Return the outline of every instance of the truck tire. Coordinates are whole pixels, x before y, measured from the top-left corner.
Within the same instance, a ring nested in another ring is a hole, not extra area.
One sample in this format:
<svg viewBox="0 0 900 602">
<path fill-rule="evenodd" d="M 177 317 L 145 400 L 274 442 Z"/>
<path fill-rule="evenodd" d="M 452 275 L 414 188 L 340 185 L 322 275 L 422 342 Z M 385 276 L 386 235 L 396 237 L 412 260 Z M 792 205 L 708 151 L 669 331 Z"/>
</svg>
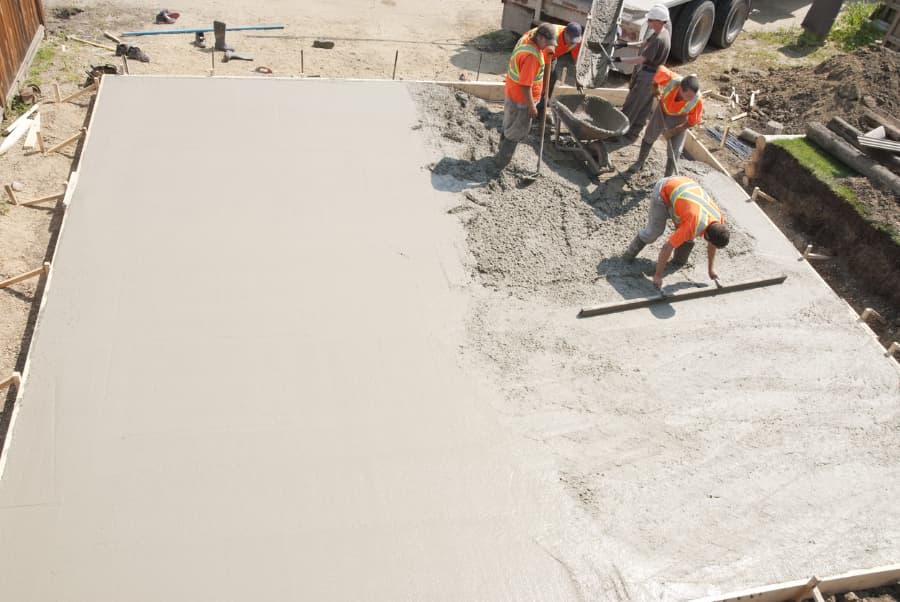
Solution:
<svg viewBox="0 0 900 602">
<path fill-rule="evenodd" d="M 721 0 L 716 10 L 716 16 L 710 39 L 710 43 L 720 48 L 727 48 L 737 39 L 750 12 L 750 0 Z"/>
<path fill-rule="evenodd" d="M 715 6 L 712 0 L 694 0 L 681 11 L 674 24 L 671 51 L 671 56 L 676 60 L 683 63 L 692 61 L 702 53 L 710 37 L 715 20 L 716 12 Z"/>
</svg>

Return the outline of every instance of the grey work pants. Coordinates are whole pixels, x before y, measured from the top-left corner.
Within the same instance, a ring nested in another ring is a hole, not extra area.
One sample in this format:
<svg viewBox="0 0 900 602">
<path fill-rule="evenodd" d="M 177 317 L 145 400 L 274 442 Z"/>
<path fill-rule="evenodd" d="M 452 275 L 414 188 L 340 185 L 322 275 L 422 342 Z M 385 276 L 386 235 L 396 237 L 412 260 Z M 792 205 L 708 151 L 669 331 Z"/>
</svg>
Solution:
<svg viewBox="0 0 900 602">
<path fill-rule="evenodd" d="M 643 142 L 651 145 L 665 131 L 681 124 L 687 120 L 687 115 L 667 115 L 663 113 L 662 108 L 658 105 L 651 118 L 644 133 Z M 687 130 L 683 130 L 669 139 L 675 154 L 676 159 L 680 157 L 684 146 Z"/>
<path fill-rule="evenodd" d="M 636 136 L 646 123 L 653 107 L 653 81 L 654 73 L 639 67 L 633 75 L 629 92 L 622 107 L 622 112 L 629 118 L 630 124 L 629 135 Z"/>
<path fill-rule="evenodd" d="M 642 242 L 649 245 L 659 238 L 665 230 L 667 221 L 670 217 L 669 210 L 664 201 L 661 195 L 661 190 L 663 185 L 668 178 L 663 178 L 657 182 L 650 200 L 650 205 L 648 215 L 648 221 L 645 227 L 639 231 L 638 235 Z"/>
<path fill-rule="evenodd" d="M 503 121 L 503 133 L 505 137 L 515 142 L 519 142 L 525 139 L 531 128 L 531 119 L 528 113 L 527 105 L 515 102 L 506 97 L 505 101 Z"/>
</svg>

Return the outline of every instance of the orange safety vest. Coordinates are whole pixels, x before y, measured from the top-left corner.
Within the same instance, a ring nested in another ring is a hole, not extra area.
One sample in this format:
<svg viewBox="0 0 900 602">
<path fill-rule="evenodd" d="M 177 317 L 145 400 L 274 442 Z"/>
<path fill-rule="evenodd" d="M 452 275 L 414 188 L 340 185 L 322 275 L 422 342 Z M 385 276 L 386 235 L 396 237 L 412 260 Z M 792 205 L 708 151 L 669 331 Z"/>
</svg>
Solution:
<svg viewBox="0 0 900 602">
<path fill-rule="evenodd" d="M 525 34 L 519 41 L 509 59 L 508 72 L 509 79 L 519 86 L 520 82 L 520 76 L 517 59 L 519 54 L 524 53 L 533 55 L 538 60 L 539 66 L 538 72 L 535 76 L 535 82 L 542 81 L 544 72 L 545 64 L 544 54 L 532 40 L 529 34 Z"/>
<path fill-rule="evenodd" d="M 661 191 L 662 196 L 668 207 L 670 215 L 677 228 L 686 220 L 696 219 L 693 234 L 694 239 L 701 236 L 710 224 L 718 222 L 725 223 L 721 211 L 709 197 L 699 184 L 689 178 L 683 177 L 673 177 L 666 181 Z"/>
<path fill-rule="evenodd" d="M 701 100 L 701 94 L 699 90 L 692 100 L 687 102 L 679 109 L 676 105 L 675 96 L 683 78 L 678 77 L 676 73 L 661 65 L 658 69 L 662 71 L 666 75 L 670 77 L 670 79 L 661 92 L 662 98 L 661 106 L 664 112 L 668 115 L 685 115 L 691 112 Z"/>
</svg>

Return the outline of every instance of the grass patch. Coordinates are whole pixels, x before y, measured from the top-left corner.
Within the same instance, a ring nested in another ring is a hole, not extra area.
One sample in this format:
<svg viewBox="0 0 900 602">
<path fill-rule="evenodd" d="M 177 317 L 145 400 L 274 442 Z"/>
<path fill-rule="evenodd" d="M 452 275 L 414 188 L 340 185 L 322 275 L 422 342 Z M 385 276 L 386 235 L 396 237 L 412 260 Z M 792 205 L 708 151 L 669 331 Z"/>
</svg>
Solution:
<svg viewBox="0 0 900 602">
<path fill-rule="evenodd" d="M 825 42 L 810 34 L 798 27 L 789 27 L 775 30 L 751 32 L 751 37 L 755 40 L 769 46 L 778 46 L 781 52 L 791 58 L 801 58 L 807 61 L 819 62 L 828 57 L 830 53 Z"/>
<path fill-rule="evenodd" d="M 878 5 L 862 0 L 845 3 L 840 12 L 836 23 L 829 34 L 829 39 L 833 40 L 842 50 L 849 51 L 871 44 L 880 39 L 882 34 L 872 23 L 870 18 Z"/>
</svg>

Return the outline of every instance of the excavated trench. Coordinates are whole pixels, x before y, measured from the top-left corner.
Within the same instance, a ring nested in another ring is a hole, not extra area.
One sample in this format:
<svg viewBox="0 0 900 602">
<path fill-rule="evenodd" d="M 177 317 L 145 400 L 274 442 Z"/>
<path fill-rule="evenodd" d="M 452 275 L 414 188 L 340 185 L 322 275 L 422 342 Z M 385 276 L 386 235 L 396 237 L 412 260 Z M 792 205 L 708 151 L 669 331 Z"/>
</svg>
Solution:
<svg viewBox="0 0 900 602">
<path fill-rule="evenodd" d="M 777 199 L 777 203 L 759 201 L 764 210 L 800 250 L 811 243 L 817 253 L 831 256 L 829 260 L 813 261 L 813 265 L 830 286 L 859 312 L 868 306 L 876 309 L 884 319 L 869 322 L 885 346 L 900 338 L 900 246 L 887 231 L 876 226 L 796 160 L 788 151 L 775 145 L 768 145 L 762 160 L 761 174 L 755 184 Z M 896 198 L 876 190 L 869 195 L 884 196 L 880 201 L 887 204 L 896 203 Z"/>
</svg>

